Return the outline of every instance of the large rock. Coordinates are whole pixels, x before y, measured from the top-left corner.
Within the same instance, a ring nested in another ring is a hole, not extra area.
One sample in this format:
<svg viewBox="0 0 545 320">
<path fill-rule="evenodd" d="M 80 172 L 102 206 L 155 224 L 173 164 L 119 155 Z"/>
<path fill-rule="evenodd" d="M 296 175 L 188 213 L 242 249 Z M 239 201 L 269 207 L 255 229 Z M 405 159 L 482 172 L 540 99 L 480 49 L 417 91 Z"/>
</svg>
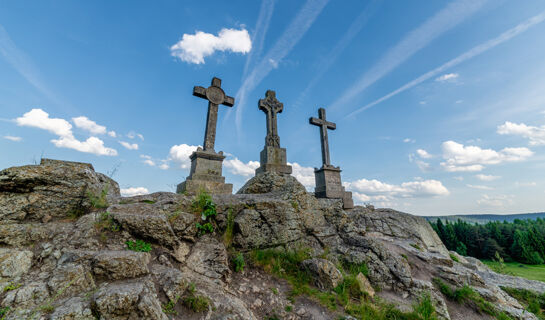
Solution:
<svg viewBox="0 0 545 320">
<path fill-rule="evenodd" d="M 93 270 L 94 274 L 114 280 L 138 277 L 149 273 L 148 264 L 150 260 L 150 254 L 143 252 L 121 251 L 109 251 L 105 252 L 102 252 L 96 255 L 93 260 Z"/>
<path fill-rule="evenodd" d="M 79 297 L 76 297 L 69 299 L 56 309 L 51 316 L 50 320 L 94 320 L 96 319 L 92 312 L 89 302 Z"/>
<path fill-rule="evenodd" d="M 195 245 L 190 255 L 187 259 L 187 267 L 197 273 L 212 279 L 226 279 L 229 274 L 228 259 L 227 252 L 223 244 L 213 237 L 208 235 L 200 238 L 198 242 Z"/>
<path fill-rule="evenodd" d="M 290 175 L 279 175 L 272 172 L 266 172 L 255 176 L 246 182 L 246 183 L 243 187 L 239 189 L 238 194 L 261 194 L 270 193 L 293 194 L 297 194 L 306 193 L 306 189 L 304 187 L 297 179 Z"/>
<path fill-rule="evenodd" d="M 139 281 L 124 283 L 114 284 L 104 283 L 93 296 L 93 308 L 100 318 L 106 320 L 122 320 L 139 319 L 162 320 L 168 320 L 168 318 L 162 311 L 160 302 L 157 297 L 152 281 L 140 279 Z"/>
<path fill-rule="evenodd" d="M 323 290 L 331 290 L 338 286 L 337 285 L 341 283 L 343 279 L 342 273 L 337 269 L 333 263 L 325 259 L 317 258 L 307 259 L 302 262 L 302 266 L 307 269 L 310 273 L 314 280 L 315 285 L 319 288 Z"/>
<path fill-rule="evenodd" d="M 4 248 L 0 248 L 0 278 L 12 278 L 20 276 L 26 273 L 31 268 L 33 255 L 32 251 L 14 249 Z"/>
<path fill-rule="evenodd" d="M 103 174 L 96 173 L 91 164 L 46 159 L 42 159 L 40 165 L 31 165 L 10 168 L 0 171 L 0 219 L 17 221 L 26 220 L 37 220 L 66 217 L 70 215 L 79 215 L 89 211 L 92 205 L 89 195 L 98 196 L 105 191 L 105 199 L 111 201 L 119 196 L 119 187 L 117 183 Z"/>
</svg>

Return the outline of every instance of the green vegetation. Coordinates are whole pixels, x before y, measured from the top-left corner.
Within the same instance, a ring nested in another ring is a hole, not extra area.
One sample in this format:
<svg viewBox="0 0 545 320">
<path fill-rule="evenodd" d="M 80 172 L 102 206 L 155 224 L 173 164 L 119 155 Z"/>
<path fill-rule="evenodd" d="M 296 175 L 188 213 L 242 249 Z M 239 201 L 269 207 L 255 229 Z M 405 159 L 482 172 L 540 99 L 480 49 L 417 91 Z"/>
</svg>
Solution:
<svg viewBox="0 0 545 320">
<path fill-rule="evenodd" d="M 0 318 L 1 316 L 0 320 L 4 320 L 10 309 L 10 307 L 0 307 Z"/>
<path fill-rule="evenodd" d="M 6 292 L 14 290 L 22 286 L 21 285 L 20 283 L 11 283 L 11 282 L 5 287 L 4 288 L 4 292 Z"/>
<path fill-rule="evenodd" d="M 517 289 L 501 287 L 506 292 L 511 296 L 516 299 L 530 312 L 537 316 L 540 320 L 545 320 L 545 293 L 540 295 L 532 291 Z"/>
<path fill-rule="evenodd" d="M 153 200 L 144 200 L 140 201 L 140 202 L 148 204 L 153 204 L 157 202 Z"/>
<path fill-rule="evenodd" d="M 481 313 L 487 314 L 496 318 L 497 319 L 509 319 L 511 318 L 502 312 L 497 311 L 491 303 L 483 299 L 478 292 L 477 292 L 470 287 L 466 285 L 460 288 L 452 288 L 442 280 L 438 278 L 434 278 L 433 281 L 434 283 L 439 289 L 448 299 L 456 302 L 462 304 L 469 306 Z"/>
<path fill-rule="evenodd" d="M 182 302 L 184 305 L 190 309 L 195 312 L 201 312 L 207 310 L 209 306 L 209 300 L 207 297 L 196 295 L 196 291 L 195 284 L 191 283 L 188 289 L 188 296 L 183 299 Z"/>
<path fill-rule="evenodd" d="M 415 243 L 412 243 L 409 245 L 416 249 L 420 251 L 422 251 L 422 249 L 419 245 Z"/>
<path fill-rule="evenodd" d="M 100 213 L 94 224 L 95 228 L 99 231 L 111 231 L 116 232 L 120 230 L 120 226 L 114 221 L 109 212 L 103 212 L 101 213 Z"/>
<path fill-rule="evenodd" d="M 269 289 L 271 290 L 273 294 L 278 295 L 279 293 L 278 289 L 275 287 Z"/>
<path fill-rule="evenodd" d="M 135 240 L 137 241 L 126 241 L 127 249 L 130 250 L 138 252 L 150 252 L 152 249 L 151 244 L 139 239 Z"/>
<path fill-rule="evenodd" d="M 224 245 L 228 248 L 230 247 L 233 239 L 234 231 L 234 220 L 235 216 L 231 207 L 227 211 L 226 224 L 226 228 L 224 233 L 223 238 Z"/>
<path fill-rule="evenodd" d="M 176 315 L 178 314 L 176 310 L 175 311 L 175 307 L 177 303 L 180 298 L 179 296 L 176 296 L 174 301 L 172 300 L 170 300 L 162 305 L 162 312 L 168 315 Z"/>
<path fill-rule="evenodd" d="M 108 188 L 106 185 L 101 191 L 99 194 L 94 194 L 91 192 L 87 192 L 87 196 L 89 200 L 92 207 L 96 209 L 104 209 L 108 207 L 109 205 L 107 199 Z"/>
<path fill-rule="evenodd" d="M 215 229 L 213 224 L 216 216 L 217 217 L 216 206 L 212 199 L 210 195 L 203 190 L 201 190 L 194 200 L 192 204 L 192 209 L 195 214 L 199 214 L 205 223 L 201 224 L 196 222 L 196 227 L 198 231 L 199 237 L 207 233 L 213 233 Z"/>
<path fill-rule="evenodd" d="M 299 211 L 299 205 L 297 201 L 293 200 L 292 199 L 291 204 L 292 206 L 295 211 Z"/>
<path fill-rule="evenodd" d="M 456 262 L 460 262 L 457 256 L 451 253 L 449 254 L 451 259 Z"/>
<path fill-rule="evenodd" d="M 502 264 L 498 261 L 482 260 L 482 262 L 496 272 L 511 275 L 517 276 L 525 278 L 532 280 L 536 280 L 545 282 L 545 265 L 528 265 L 516 262 L 506 262 Z"/>
<path fill-rule="evenodd" d="M 302 261 L 310 258 L 309 251 L 304 249 L 296 250 L 280 250 L 270 249 L 266 250 L 253 250 L 250 255 L 252 264 L 262 267 L 265 271 L 287 280 L 291 284 L 292 290 L 287 298 L 294 304 L 294 297 L 301 295 L 306 295 L 316 300 L 332 310 L 343 308 L 346 313 L 359 319 L 368 319 L 425 320 L 438 319 L 429 295 L 425 295 L 413 306 L 413 312 L 403 312 L 396 309 L 394 305 L 385 303 L 378 298 L 372 300 L 367 293 L 362 291 L 356 278 L 360 272 L 365 275 L 368 273 L 366 265 L 344 262 L 339 266 L 344 275 L 344 281 L 333 290 L 326 292 L 321 291 L 311 285 L 311 277 L 307 270 L 300 267 Z"/>
<path fill-rule="evenodd" d="M 233 259 L 233 261 L 235 268 L 235 272 L 243 272 L 245 265 L 245 261 L 244 256 L 242 253 L 238 253 Z"/>
<path fill-rule="evenodd" d="M 293 306 L 289 305 L 288 304 L 285 308 L 286 313 L 287 312 L 291 312 L 293 310 Z"/>
<path fill-rule="evenodd" d="M 453 223 L 448 221 L 444 224 L 441 218 L 431 224 L 447 248 L 455 251 L 462 255 L 467 255 L 482 259 L 492 259 L 496 258 L 496 253 L 507 262 L 514 261 L 528 264 L 537 265 L 545 263 L 545 219 L 541 218 L 534 220 L 522 220 L 516 219 L 512 222 L 501 222 L 495 221 L 484 224 L 473 224 L 460 220 Z"/>
</svg>

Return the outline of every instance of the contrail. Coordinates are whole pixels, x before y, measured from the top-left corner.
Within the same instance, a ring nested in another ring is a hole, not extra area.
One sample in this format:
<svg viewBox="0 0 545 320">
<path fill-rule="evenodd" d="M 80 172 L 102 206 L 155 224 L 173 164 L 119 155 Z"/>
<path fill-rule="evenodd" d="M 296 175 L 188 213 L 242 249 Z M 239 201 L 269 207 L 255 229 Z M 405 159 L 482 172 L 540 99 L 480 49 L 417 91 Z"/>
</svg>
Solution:
<svg viewBox="0 0 545 320">
<path fill-rule="evenodd" d="M 325 58 L 321 59 L 318 70 L 317 72 L 313 74 L 311 79 L 307 86 L 299 96 L 294 105 L 300 105 L 303 99 L 307 96 L 310 91 L 318 82 L 321 78 L 329 69 L 337 59 L 338 57 L 350 43 L 353 39 L 361 30 L 367 22 L 370 17 L 376 10 L 381 0 L 374 0 L 370 2 L 351 24 L 347 31 Z"/>
<path fill-rule="evenodd" d="M 279 62 L 285 57 L 300 40 L 310 27 L 328 2 L 328 0 L 307 0 L 302 9 L 300 10 L 270 51 L 267 54 L 244 80 L 242 85 L 236 95 L 237 103 L 235 125 L 236 123 L 237 132 L 240 133 L 243 111 L 248 93 L 252 91 L 270 72 L 273 69 L 277 67 Z"/>
<path fill-rule="evenodd" d="M 25 53 L 19 49 L 11 39 L 8 33 L 2 25 L 0 25 L 0 53 L 13 68 L 41 93 L 54 102 L 58 103 L 56 96 L 50 91 L 44 83 L 36 70 Z"/>
<path fill-rule="evenodd" d="M 255 31 L 252 37 L 252 44 L 253 48 L 250 52 L 247 58 L 243 71 L 243 78 L 246 77 L 248 70 L 251 66 L 254 59 L 259 57 L 262 51 L 264 40 L 269 27 L 271 18 L 273 13 L 275 4 L 275 0 L 263 0 L 261 6 L 258 17 Z"/>
<path fill-rule="evenodd" d="M 349 88 L 332 104 L 330 109 L 336 109 L 352 99 L 368 87 L 380 79 L 427 45 L 445 32 L 451 29 L 478 11 L 488 0 L 458 0 L 451 3 L 408 34 L 405 38 L 388 51 L 370 70 L 365 73 L 357 80 L 356 84 Z"/>
<path fill-rule="evenodd" d="M 509 40 L 530 28 L 544 21 L 545 19 L 545 10 L 543 12 L 521 23 L 513 28 L 506 31 L 497 37 L 489 40 L 473 48 L 459 56 L 436 68 L 422 75 L 392 92 L 352 112 L 345 117 L 345 119 L 353 116 L 378 104 L 398 94 L 419 84 L 428 79 L 437 75 L 445 70 L 483 53 L 495 47 L 500 44 Z"/>
</svg>

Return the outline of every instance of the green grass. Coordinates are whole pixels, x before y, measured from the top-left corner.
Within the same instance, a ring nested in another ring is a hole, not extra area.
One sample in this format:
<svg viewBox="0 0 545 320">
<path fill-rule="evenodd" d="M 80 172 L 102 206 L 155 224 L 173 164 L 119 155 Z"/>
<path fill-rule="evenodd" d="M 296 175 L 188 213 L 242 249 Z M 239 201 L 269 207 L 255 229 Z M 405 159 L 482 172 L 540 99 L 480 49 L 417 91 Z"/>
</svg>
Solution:
<svg viewBox="0 0 545 320">
<path fill-rule="evenodd" d="M 141 252 L 150 252 L 152 249 L 151 244 L 139 239 L 135 241 L 126 241 L 127 249 L 132 251 Z"/>
<path fill-rule="evenodd" d="M 545 282 L 545 265 L 528 265 L 516 262 L 505 262 L 502 274 L 503 273 L 521 277 L 532 280 L 536 280 L 540 281 Z M 487 260 L 482 260 L 483 263 L 489 267 L 494 271 L 499 270 L 500 264 L 499 262 Z"/>
<path fill-rule="evenodd" d="M 531 312 L 535 315 L 541 320 L 545 320 L 545 293 L 540 295 L 531 291 L 518 289 L 508 288 L 503 287 L 501 288 L 511 296 L 519 301 L 527 310 Z"/>
</svg>

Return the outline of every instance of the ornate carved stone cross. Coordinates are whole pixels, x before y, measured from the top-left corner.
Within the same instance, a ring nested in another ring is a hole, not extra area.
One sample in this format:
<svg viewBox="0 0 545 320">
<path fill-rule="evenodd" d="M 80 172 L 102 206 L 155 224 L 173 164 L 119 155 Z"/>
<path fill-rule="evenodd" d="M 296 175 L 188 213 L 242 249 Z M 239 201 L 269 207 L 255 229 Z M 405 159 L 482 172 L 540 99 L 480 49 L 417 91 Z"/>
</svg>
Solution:
<svg viewBox="0 0 545 320">
<path fill-rule="evenodd" d="M 331 166 L 330 162 L 330 158 L 327 129 L 336 130 L 336 124 L 326 120 L 326 112 L 324 108 L 319 108 L 319 118 L 310 117 L 309 123 L 320 127 L 321 135 L 321 143 L 323 166 L 325 167 L 329 167 Z"/>
<path fill-rule="evenodd" d="M 206 88 L 199 86 L 195 86 L 193 90 L 193 95 L 205 99 L 209 100 L 205 136 L 203 145 L 204 147 L 204 151 L 214 151 L 216 132 L 218 108 L 220 104 L 230 107 L 234 106 L 234 98 L 226 95 L 221 86 L 221 79 L 214 77 L 212 80 L 210 87 Z"/>
<path fill-rule="evenodd" d="M 280 139 L 278 135 L 277 124 L 277 113 L 281 113 L 283 110 L 283 104 L 276 99 L 276 95 L 275 91 L 267 90 L 265 99 L 260 99 L 258 105 L 260 110 L 266 113 L 267 121 L 267 132 L 265 146 L 280 147 Z"/>
</svg>

